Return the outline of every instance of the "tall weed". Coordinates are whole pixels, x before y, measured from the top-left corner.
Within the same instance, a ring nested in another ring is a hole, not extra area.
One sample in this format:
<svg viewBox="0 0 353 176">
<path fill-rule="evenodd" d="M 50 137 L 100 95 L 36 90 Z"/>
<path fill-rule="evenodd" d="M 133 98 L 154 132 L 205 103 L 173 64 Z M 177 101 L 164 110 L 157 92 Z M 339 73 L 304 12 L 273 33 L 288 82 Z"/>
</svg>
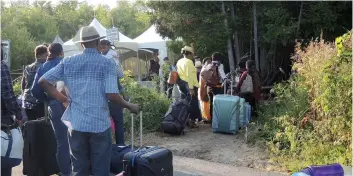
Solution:
<svg viewBox="0 0 353 176">
<path fill-rule="evenodd" d="M 260 108 L 260 118 L 259 122 L 263 125 L 263 130 L 255 134 L 265 140 L 273 160 L 283 164 L 289 171 L 297 171 L 309 165 L 339 163 L 345 165 L 352 165 L 351 127 L 352 121 L 352 70 L 351 66 L 352 62 L 352 42 L 351 33 L 348 33 L 343 36 L 336 39 L 336 46 L 332 43 L 325 43 L 322 39 L 320 42 L 316 41 L 312 41 L 305 50 L 298 50 L 299 62 L 295 63 L 293 68 L 297 70 L 297 74 L 286 84 L 279 84 L 274 87 L 277 96 L 276 102 L 268 104 L 263 104 Z"/>
</svg>

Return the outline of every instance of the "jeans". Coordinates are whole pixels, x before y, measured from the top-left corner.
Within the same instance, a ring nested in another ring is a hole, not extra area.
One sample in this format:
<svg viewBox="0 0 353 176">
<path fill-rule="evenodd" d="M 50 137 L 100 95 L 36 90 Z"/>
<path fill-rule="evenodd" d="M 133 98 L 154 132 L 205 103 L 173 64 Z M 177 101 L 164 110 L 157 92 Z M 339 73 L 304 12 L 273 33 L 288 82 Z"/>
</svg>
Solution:
<svg viewBox="0 0 353 176">
<path fill-rule="evenodd" d="M 90 175 L 99 176 L 109 176 L 110 172 L 111 149 L 112 143 L 111 128 L 109 128 L 103 132 L 98 133 L 82 132 L 71 130 L 69 128 L 69 141 L 71 153 L 71 158 L 73 166 L 72 176 L 86 176 Z"/>
<path fill-rule="evenodd" d="M 60 171 L 63 176 L 70 176 L 71 174 L 71 168 L 70 153 L 69 149 L 68 136 L 67 137 L 68 130 L 66 126 L 61 120 L 63 114 L 65 110 L 65 108 L 62 103 L 61 103 L 56 100 L 53 100 L 48 103 L 49 108 L 48 112 L 49 112 L 51 118 L 51 122 L 53 127 L 57 142 L 57 150 L 56 157 L 58 166 Z"/>
<path fill-rule="evenodd" d="M 121 145 L 125 145 L 124 138 L 124 125 L 123 112 L 123 108 L 119 105 L 117 103 L 109 102 L 109 107 L 110 115 L 111 115 L 115 125 L 115 136 L 116 144 Z"/>
<path fill-rule="evenodd" d="M 11 176 L 12 174 L 12 168 L 1 168 L 1 175 L 4 176 Z"/>
</svg>

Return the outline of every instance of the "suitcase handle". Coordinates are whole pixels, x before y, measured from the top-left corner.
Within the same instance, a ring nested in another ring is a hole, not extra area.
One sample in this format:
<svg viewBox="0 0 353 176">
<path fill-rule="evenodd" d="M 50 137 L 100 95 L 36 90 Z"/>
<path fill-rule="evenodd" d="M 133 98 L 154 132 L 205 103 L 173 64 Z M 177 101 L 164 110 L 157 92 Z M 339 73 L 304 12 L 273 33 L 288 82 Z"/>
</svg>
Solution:
<svg viewBox="0 0 353 176">
<path fill-rule="evenodd" d="M 134 115 L 132 112 L 131 117 L 131 151 L 134 151 Z M 140 111 L 140 149 L 142 146 L 142 128 L 143 130 L 142 125 L 143 125 L 142 122 L 142 111 Z"/>
<path fill-rule="evenodd" d="M 231 80 L 230 83 L 231 91 L 231 95 L 233 95 L 233 80 Z M 224 82 L 224 94 L 227 94 L 226 89 L 227 91 L 226 86 L 227 88 L 227 82 Z"/>
</svg>

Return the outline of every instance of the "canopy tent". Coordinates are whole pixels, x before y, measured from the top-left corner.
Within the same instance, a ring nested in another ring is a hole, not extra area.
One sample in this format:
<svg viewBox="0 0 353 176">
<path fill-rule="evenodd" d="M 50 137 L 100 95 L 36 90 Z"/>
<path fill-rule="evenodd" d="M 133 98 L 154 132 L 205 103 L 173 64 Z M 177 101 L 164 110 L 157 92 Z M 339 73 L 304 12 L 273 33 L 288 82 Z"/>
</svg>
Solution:
<svg viewBox="0 0 353 176">
<path fill-rule="evenodd" d="M 69 56 L 82 52 L 83 48 L 81 47 L 80 43 L 76 43 L 74 42 L 79 41 L 80 33 L 80 32 L 82 28 L 80 28 L 76 33 L 76 35 L 72 39 L 68 41 L 63 44 L 64 52 L 65 56 Z M 119 42 L 115 43 L 115 45 L 117 49 L 130 50 L 137 52 L 138 48 L 138 44 L 131 39 L 126 36 L 120 32 L 119 33 Z M 105 36 L 107 35 L 106 28 L 100 24 L 98 20 L 95 17 L 89 25 L 90 26 L 94 26 L 99 34 L 101 36 Z"/>
<path fill-rule="evenodd" d="M 164 39 L 157 33 L 157 29 L 155 25 L 153 25 L 149 28 L 143 33 L 134 39 L 132 40 L 138 43 L 139 47 L 139 49 L 145 49 L 149 50 L 158 49 L 159 56 L 160 61 L 160 65 L 162 65 L 164 63 L 163 58 L 167 57 L 167 48 L 166 43 L 169 39 L 168 38 Z"/>
<path fill-rule="evenodd" d="M 58 43 L 62 45 L 65 43 L 63 41 L 59 36 L 58 34 L 53 41 L 52 43 Z"/>
<path fill-rule="evenodd" d="M 133 70 L 137 70 L 137 72 L 131 72 L 135 75 L 138 75 L 139 81 L 141 78 L 141 73 L 148 72 L 144 68 L 145 61 L 144 60 L 153 58 L 153 54 L 151 54 L 151 51 L 157 51 L 155 50 L 139 50 L 139 48 L 138 43 L 134 41 L 120 32 L 118 33 L 119 37 L 119 41 L 114 43 L 116 51 L 121 55 L 121 61 L 126 60 L 132 58 L 137 58 L 141 59 L 141 61 L 134 59 L 130 61 L 125 62 L 125 63 L 129 63 L 128 65 L 122 64 L 124 68 L 133 71 Z M 76 35 L 72 39 L 68 41 L 63 44 L 64 52 L 65 56 L 71 56 L 79 53 L 83 51 L 83 49 L 80 44 L 81 43 L 75 43 L 75 41 L 79 41 L 81 28 L 76 32 Z M 101 37 L 102 36 L 107 36 L 107 30 L 95 17 L 89 25 L 90 26 L 94 26 Z M 142 57 L 137 57 L 140 53 Z"/>
</svg>

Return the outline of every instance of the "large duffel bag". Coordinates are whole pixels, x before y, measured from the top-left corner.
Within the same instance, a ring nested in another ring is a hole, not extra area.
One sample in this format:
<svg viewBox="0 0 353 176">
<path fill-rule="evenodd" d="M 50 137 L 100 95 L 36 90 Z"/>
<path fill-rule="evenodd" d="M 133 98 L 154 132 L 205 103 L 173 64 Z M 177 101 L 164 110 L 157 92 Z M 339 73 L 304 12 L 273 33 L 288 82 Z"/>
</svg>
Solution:
<svg viewBox="0 0 353 176">
<path fill-rule="evenodd" d="M 240 105 L 239 107 L 240 98 L 237 96 L 230 95 L 224 94 L 219 94 L 221 95 L 216 95 L 213 100 L 213 105 L 212 124 L 212 128 L 213 132 L 218 132 L 235 134 L 239 129 L 240 127 L 240 121 L 239 117 L 240 113 Z M 226 86 L 224 89 L 226 93 Z"/>
<path fill-rule="evenodd" d="M 132 147 L 131 152 L 125 153 L 123 160 L 123 167 L 125 172 L 124 175 L 129 176 L 173 176 L 173 156 L 171 151 L 165 148 L 155 146 L 147 147 L 142 147 L 142 113 L 140 113 L 140 148 L 135 151 Z M 132 146 L 133 146 L 134 137 L 133 132 L 133 125 L 132 126 Z M 133 118 L 133 114 L 131 118 L 133 124 L 134 116 Z"/>
<path fill-rule="evenodd" d="M 189 112 L 188 110 L 190 106 L 188 101 L 183 99 L 181 99 L 173 101 L 164 117 L 162 124 L 162 130 L 166 133 L 170 134 L 177 135 L 183 134 L 185 127 L 189 117 Z"/>
<path fill-rule="evenodd" d="M 21 130 L 18 126 L 19 125 L 14 125 L 8 126 L 4 124 L 1 124 L 1 168 L 11 168 L 20 165 L 21 161 L 22 161 L 23 149 L 24 144 L 22 135 Z"/>
</svg>

